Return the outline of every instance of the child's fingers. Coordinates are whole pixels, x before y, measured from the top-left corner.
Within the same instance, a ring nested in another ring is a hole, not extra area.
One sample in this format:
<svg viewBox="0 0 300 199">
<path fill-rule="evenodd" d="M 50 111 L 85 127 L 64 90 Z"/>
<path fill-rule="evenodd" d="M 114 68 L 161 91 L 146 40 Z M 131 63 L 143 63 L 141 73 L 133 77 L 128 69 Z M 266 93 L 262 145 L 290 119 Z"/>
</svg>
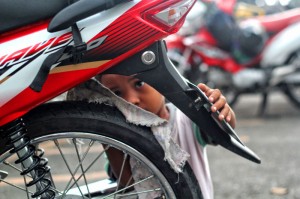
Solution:
<svg viewBox="0 0 300 199">
<path fill-rule="evenodd" d="M 221 91 L 218 89 L 212 89 L 206 85 L 202 83 L 198 84 L 198 86 L 206 95 L 212 103 L 216 101 L 221 95 Z"/>
<path fill-rule="evenodd" d="M 212 92 L 213 90 L 204 84 L 203 83 L 199 83 L 201 84 L 198 84 L 198 86 L 200 89 L 201 90 L 205 93 L 205 94 L 209 99 L 209 96 Z M 212 102 L 213 102 L 213 98 L 210 98 L 209 101 Z"/>
<path fill-rule="evenodd" d="M 206 91 L 210 89 L 209 87 L 202 83 L 201 83 L 199 84 L 198 85 L 198 86 L 202 91 L 206 93 Z"/>
<path fill-rule="evenodd" d="M 222 95 L 220 96 L 215 100 L 214 99 L 213 104 L 211 108 L 211 109 L 214 113 L 215 111 L 223 109 L 227 102 L 225 97 Z M 213 98 L 211 96 L 213 96 L 213 93 L 209 98 Z"/>
<path fill-rule="evenodd" d="M 232 117 L 231 112 L 231 110 L 229 110 L 229 112 L 225 119 L 226 119 L 227 122 L 230 122 Z"/>
<path fill-rule="evenodd" d="M 230 121 L 231 116 L 230 115 L 230 109 L 228 104 L 225 104 L 224 108 L 220 111 L 219 118 L 221 120 L 225 119 L 227 121 L 228 118 Z"/>
<path fill-rule="evenodd" d="M 213 105 L 211 108 L 211 111 L 214 112 L 218 111 L 216 110 L 221 110 L 219 115 L 219 119 L 222 120 L 222 119 L 226 119 L 226 121 L 230 121 L 231 119 L 230 108 L 225 97 L 225 95 L 224 97 L 219 89 L 212 89 L 206 85 L 202 83 L 201 82 L 198 86 L 207 96 L 211 103 L 212 101 Z"/>
<path fill-rule="evenodd" d="M 217 102 L 222 97 L 221 92 L 219 89 L 211 89 L 207 91 L 207 95 L 210 101 L 213 103 Z M 226 100 L 224 97 L 225 101 L 226 101 Z"/>
<path fill-rule="evenodd" d="M 198 87 L 207 95 L 205 96 L 209 96 L 214 90 L 215 89 L 212 89 L 206 85 L 202 83 L 200 83 L 199 85 L 198 83 Z"/>
</svg>

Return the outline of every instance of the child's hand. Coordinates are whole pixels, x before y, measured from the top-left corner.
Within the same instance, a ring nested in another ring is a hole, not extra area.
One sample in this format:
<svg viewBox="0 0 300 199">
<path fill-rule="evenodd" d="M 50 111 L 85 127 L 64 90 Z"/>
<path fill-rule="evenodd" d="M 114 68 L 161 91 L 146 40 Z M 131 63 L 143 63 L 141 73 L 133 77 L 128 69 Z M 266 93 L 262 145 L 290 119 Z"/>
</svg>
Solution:
<svg viewBox="0 0 300 199">
<path fill-rule="evenodd" d="M 209 100 L 213 104 L 210 111 L 215 112 L 218 110 L 220 111 L 219 118 L 219 120 L 223 120 L 224 118 L 234 129 L 235 125 L 235 115 L 234 113 L 227 102 L 225 96 L 224 97 L 219 89 L 212 89 L 206 85 L 201 83 L 197 85 L 199 86 L 198 87 L 205 93 Z"/>
</svg>

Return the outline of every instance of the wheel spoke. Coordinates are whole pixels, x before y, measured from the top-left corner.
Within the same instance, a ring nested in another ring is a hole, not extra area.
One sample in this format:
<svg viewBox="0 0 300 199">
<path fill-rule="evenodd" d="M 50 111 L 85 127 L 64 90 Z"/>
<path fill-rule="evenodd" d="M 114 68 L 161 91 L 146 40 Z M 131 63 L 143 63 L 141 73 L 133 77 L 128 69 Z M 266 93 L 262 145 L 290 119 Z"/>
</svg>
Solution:
<svg viewBox="0 0 300 199">
<path fill-rule="evenodd" d="M 108 145 L 101 153 L 97 156 L 87 168 L 88 169 L 84 170 L 84 173 L 86 173 L 95 163 L 107 150 L 109 147 Z M 81 174 L 72 185 L 68 188 L 66 192 L 67 192 L 74 186 L 76 182 L 80 180 L 83 175 L 84 174 Z"/>
<path fill-rule="evenodd" d="M 125 164 L 128 154 L 125 153 L 123 157 L 123 160 L 120 173 L 119 176 L 117 188 L 116 190 L 118 190 L 120 185 L 121 179 L 123 175 L 124 168 Z"/>
<path fill-rule="evenodd" d="M 82 197 L 84 197 L 84 196 L 76 180 L 75 181 L 75 176 L 73 174 L 67 161 L 63 153 L 59 144 L 57 140 L 54 140 L 54 142 L 58 149 L 60 153 L 60 154 L 62 157 L 72 178 L 75 182 L 78 189 Z M 65 193 L 64 191 L 62 198 L 64 197 Z"/>
<path fill-rule="evenodd" d="M 83 155 L 82 159 L 80 160 L 73 173 L 73 175 L 75 175 L 81 164 L 83 162 L 87 155 L 94 143 L 94 142 L 95 141 L 91 140 L 88 146 L 88 147 Z M 62 195 L 65 195 L 66 191 L 67 193 L 70 188 L 68 188 L 72 181 L 72 177 L 71 177 L 66 186 L 64 190 L 64 194 Z M 72 188 L 75 184 L 75 183 L 70 187 Z M 77 179 L 76 183 L 78 181 Z"/>
<path fill-rule="evenodd" d="M 78 151 L 76 140 L 76 138 L 74 138 L 72 139 L 74 144 L 77 156 L 81 170 L 81 172 L 82 172 L 85 183 L 88 193 L 89 198 L 91 199 L 91 195 L 89 189 L 86 177 L 84 171 L 82 164 L 83 159 L 82 161 L 81 159 Z M 76 175 L 76 172 L 75 173 Z"/>
<path fill-rule="evenodd" d="M 108 198 L 109 198 L 109 197 L 121 192 L 133 187 L 136 185 L 151 179 L 155 176 L 153 175 L 150 176 L 135 183 L 134 183 L 131 185 L 122 189 L 118 190 L 115 192 L 104 197 L 103 199 Z"/>
<path fill-rule="evenodd" d="M 28 187 L 26 185 L 25 187 L 26 191 L 27 199 L 30 199 Z M 25 174 L 23 177 L 24 181 L 25 186 L 27 183 Z"/>
<path fill-rule="evenodd" d="M 21 187 L 8 182 L 4 180 L 1 180 L 0 178 L 0 182 L 3 182 L 18 189 L 23 191 L 29 193 L 33 194 L 34 193 L 28 190 L 26 190 L 26 189 Z"/>
<path fill-rule="evenodd" d="M 136 192 L 123 194 L 117 195 L 123 197 L 136 195 L 148 193 L 153 192 L 161 191 L 161 188 L 157 188 L 149 190 L 148 190 Z"/>
<path fill-rule="evenodd" d="M 11 168 L 12 168 L 20 173 L 21 172 L 23 171 L 10 163 L 6 161 L 2 162 L 7 166 Z M 59 190 L 55 188 L 53 189 L 54 188 L 50 189 L 54 191 L 57 193 L 58 193 L 62 194 L 63 193 L 59 191 Z M 32 178 L 32 176 L 28 174 L 26 174 L 27 177 Z M 53 183 L 55 181 L 53 180 L 51 174 L 50 176 L 52 180 Z M 43 182 L 40 182 L 44 185 L 47 185 Z M 26 179 L 24 175 L 25 181 Z M 27 189 L 27 188 L 25 185 L 26 189 Z M 25 183 L 26 185 L 26 182 Z"/>
</svg>

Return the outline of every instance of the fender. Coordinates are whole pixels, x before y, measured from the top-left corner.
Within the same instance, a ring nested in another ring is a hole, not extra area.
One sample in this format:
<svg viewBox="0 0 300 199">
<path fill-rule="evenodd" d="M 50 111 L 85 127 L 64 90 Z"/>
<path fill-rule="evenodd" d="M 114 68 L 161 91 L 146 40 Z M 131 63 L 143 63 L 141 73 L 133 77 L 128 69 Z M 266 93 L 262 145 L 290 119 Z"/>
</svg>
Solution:
<svg viewBox="0 0 300 199">
<path fill-rule="evenodd" d="M 300 32 L 300 21 L 283 30 L 277 35 L 275 36 L 271 42 L 266 48 L 263 53 L 262 56 L 261 66 L 264 67 L 268 67 L 284 65 L 286 61 L 287 61 L 291 54 L 300 49 L 300 34 L 296 34 Z"/>
</svg>

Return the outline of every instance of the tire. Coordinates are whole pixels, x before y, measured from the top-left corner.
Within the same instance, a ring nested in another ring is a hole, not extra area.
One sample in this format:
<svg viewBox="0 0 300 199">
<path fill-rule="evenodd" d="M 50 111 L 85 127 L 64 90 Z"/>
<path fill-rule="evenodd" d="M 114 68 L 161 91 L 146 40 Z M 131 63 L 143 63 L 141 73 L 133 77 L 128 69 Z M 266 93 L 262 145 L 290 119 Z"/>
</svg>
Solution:
<svg viewBox="0 0 300 199">
<path fill-rule="evenodd" d="M 296 107 L 300 108 L 300 83 L 287 83 L 283 85 L 283 89 L 285 94 L 287 95 L 289 99 Z"/>
<path fill-rule="evenodd" d="M 171 61 L 179 72 L 179 73 L 185 77 L 187 71 L 189 70 L 190 66 L 188 62 L 184 56 L 182 50 L 178 48 L 171 48 L 173 49 L 168 49 L 168 56 Z"/>
<path fill-rule="evenodd" d="M 205 83 L 210 87 L 212 88 L 219 89 L 226 98 L 228 104 L 233 107 L 238 101 L 240 94 L 235 87 L 232 78 L 232 74 L 218 67 L 209 66 L 208 68 L 207 77 L 207 82 L 203 82 Z"/>
<path fill-rule="evenodd" d="M 286 81 L 283 85 L 282 87 L 284 92 L 290 100 L 296 107 L 300 108 L 300 82 L 296 81 L 293 82 L 292 79 L 294 79 L 298 80 L 300 75 L 299 71 L 286 77 L 287 80 Z M 299 52 L 295 52 L 287 62 L 287 64 L 296 64 L 296 66 L 300 64 L 300 50 Z"/>
<path fill-rule="evenodd" d="M 48 164 L 51 168 L 51 175 L 56 188 L 56 192 L 62 194 L 66 187 L 67 182 L 70 182 L 71 176 L 65 177 L 64 174 L 68 172 L 68 168 L 63 167 L 70 167 L 72 172 L 77 170 L 77 173 L 83 171 L 88 168 L 104 146 L 114 147 L 129 155 L 131 159 L 135 159 L 138 163 L 143 164 L 161 185 L 160 198 L 181 198 L 198 199 L 203 197 L 197 181 L 188 163 L 184 168 L 183 172 L 179 174 L 175 173 L 164 159 L 164 154 L 162 149 L 154 137 L 149 128 L 134 125 L 127 123 L 124 117 L 116 108 L 109 106 L 83 102 L 56 102 L 43 105 L 33 110 L 24 117 L 25 122 L 28 130 L 28 136 L 32 139 L 32 144 L 42 148 L 46 148 L 44 156 L 49 160 Z M 106 173 L 98 170 L 104 168 L 100 163 L 106 162 L 103 159 L 92 165 L 86 176 L 75 184 L 73 179 L 71 184 L 80 187 L 85 186 L 86 180 L 90 185 L 91 181 L 96 182 L 100 180 L 104 181 L 107 176 L 97 177 L 96 175 Z M 84 191 L 78 192 L 79 188 L 72 188 L 68 196 L 74 198 L 84 198 L 80 195 L 85 195 L 85 198 L 103 197 L 103 194 L 111 194 L 111 189 L 104 193 L 99 190 L 94 191 L 89 187 L 90 191 Z M 7 153 L 7 149 L 1 151 L 1 158 L 5 157 L 4 160 L 9 161 L 15 166 L 13 162 L 16 157 L 6 157 Z M 7 164 L 3 164 L 3 159 L 0 159 L 0 170 L 12 173 L 15 169 L 6 168 Z M 12 192 L 9 188 L 10 192 L 9 197 L 22 199 L 21 195 L 15 195 L 16 191 Z M 63 155 L 59 159 L 54 155 L 54 151 L 62 151 Z M 64 178 L 70 180 L 65 182 L 58 179 Z M 138 198 L 134 192 L 135 197 L 129 196 L 124 198 Z M 2 191 L 7 191 L 5 187 L 1 187 Z M 131 188 L 128 193 L 133 193 Z M 27 198 L 26 193 L 22 198 Z M 19 176 L 18 170 L 15 175 Z M 79 162 L 73 164 L 75 160 Z M 82 161 L 82 165 L 77 163 Z M 85 160 L 79 160 L 78 157 Z M 6 181 L 10 180 L 8 176 Z M 93 143 L 92 147 L 88 147 Z"/>
<path fill-rule="evenodd" d="M 225 96 L 228 104 L 232 107 L 238 102 L 239 96 L 240 94 L 237 92 L 232 88 L 225 87 L 223 88 L 219 88 L 224 96 Z"/>
</svg>

